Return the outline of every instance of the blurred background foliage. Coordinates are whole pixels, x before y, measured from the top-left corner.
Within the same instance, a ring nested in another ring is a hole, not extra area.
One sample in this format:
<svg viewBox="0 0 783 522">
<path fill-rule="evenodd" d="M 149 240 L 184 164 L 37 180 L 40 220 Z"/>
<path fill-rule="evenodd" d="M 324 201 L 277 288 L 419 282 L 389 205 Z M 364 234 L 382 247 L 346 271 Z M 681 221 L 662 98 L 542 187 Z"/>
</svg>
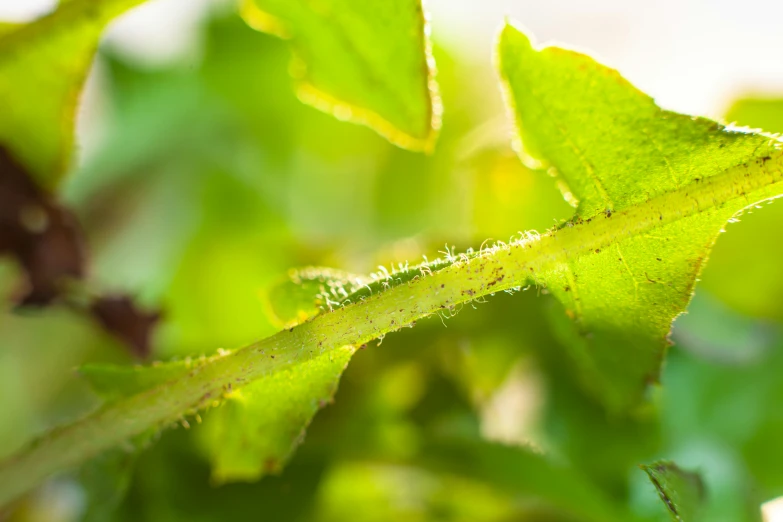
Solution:
<svg viewBox="0 0 783 522">
<path fill-rule="evenodd" d="M 748 213 L 719 240 L 687 314 L 677 321 L 661 387 L 652 391 L 651 409 L 635 418 L 610 418 L 577 388 L 547 319 L 555 303 L 534 289 L 469 305 L 452 319 L 431 318 L 358 351 L 344 375 L 334 403 L 317 415 L 296 455 L 282 474 L 249 484 L 212 485 L 197 426 L 170 430 L 137 457 L 129 453 L 110 454 L 72 474 L 56 478 L 24 499 L 7 518 L 14 521 L 186 520 L 543 521 L 667 520 L 668 514 L 638 464 L 666 457 L 703 474 L 710 500 L 706 521 L 760 520 L 759 503 L 783 494 L 783 347 L 779 330 L 783 316 L 780 230 L 783 207 Z M 283 42 L 252 30 L 235 15 L 217 10 L 204 22 L 201 49 L 193 60 L 161 66 L 139 63 L 105 49 L 97 61 L 108 122 L 100 142 L 76 167 L 63 190 L 63 198 L 77 211 L 90 239 L 92 280 L 99 288 L 133 293 L 148 307 L 164 310 L 154 343 L 154 359 L 184 358 L 245 345 L 277 331 L 265 314 L 264 291 L 292 267 L 323 264 L 363 274 L 387 263 L 436 257 L 445 246 L 477 247 L 488 238 L 505 240 L 523 230 L 544 230 L 569 217 L 572 212 L 546 174 L 525 169 L 511 150 L 504 112 L 491 64 L 466 63 L 436 41 L 435 55 L 445 111 L 442 135 L 432 156 L 397 149 L 366 128 L 344 123 L 298 102 L 287 73 L 289 54 Z M 72 369 L 87 362 L 135 362 L 122 346 L 83 317 L 63 310 L 17 313 L 8 300 L 0 321 L 0 455 L 10 454 L 30 436 L 89 410 L 98 402 Z M 725 119 L 769 131 L 783 131 L 783 102 L 748 98 L 733 104 Z M 5 259 L 0 266 L 0 290 L 7 298 L 13 290 L 18 270 Z"/>
</svg>

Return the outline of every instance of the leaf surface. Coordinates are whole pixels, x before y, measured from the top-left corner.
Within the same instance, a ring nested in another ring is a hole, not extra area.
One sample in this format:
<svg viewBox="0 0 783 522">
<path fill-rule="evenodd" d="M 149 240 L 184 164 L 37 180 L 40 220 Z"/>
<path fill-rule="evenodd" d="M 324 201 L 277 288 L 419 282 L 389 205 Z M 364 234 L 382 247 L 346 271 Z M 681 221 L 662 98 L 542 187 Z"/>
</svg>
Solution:
<svg viewBox="0 0 783 522">
<path fill-rule="evenodd" d="M 431 56 L 425 14 L 420 0 L 406 0 L 391 2 L 380 0 L 246 0 L 243 9 L 244 18 L 253 28 L 289 39 L 294 56 L 291 71 L 298 84 L 299 97 L 305 102 L 340 118 L 367 125 L 398 146 L 413 150 L 428 150 L 432 148 L 440 123 L 440 103 L 434 76 L 434 61 Z"/>
<path fill-rule="evenodd" d="M 700 476 L 696 473 L 684 470 L 671 462 L 659 462 L 649 465 L 642 465 L 641 469 L 647 474 L 665 505 L 674 522 L 694 522 L 700 519 L 700 514 L 705 495 L 704 485 Z"/>
<path fill-rule="evenodd" d="M 0 503 L 6 502 L 55 472 L 66 469 L 153 427 L 172 423 L 233 391 L 297 369 L 302 363 L 335 354 L 348 345 L 357 346 L 437 313 L 448 314 L 483 296 L 536 283 L 560 299 L 570 320 L 566 334 L 582 382 L 613 411 L 625 411 L 641 404 L 648 383 L 657 380 L 671 322 L 687 305 L 700 269 L 724 222 L 747 207 L 783 194 L 783 156 L 779 142 L 770 136 L 732 131 L 710 121 L 662 111 L 613 71 L 578 53 L 552 48 L 537 51 L 522 33 L 510 26 L 504 29 L 499 46 L 500 68 L 529 152 L 548 162 L 580 202 L 576 218 L 542 235 L 531 232 L 508 244 L 499 243 L 413 267 L 403 266 L 379 271 L 325 312 L 226 356 L 213 358 L 163 384 L 122 397 L 67 427 L 52 431 L 0 464 Z"/>
<path fill-rule="evenodd" d="M 561 302 L 564 312 L 552 313 L 556 331 L 568 348 L 581 384 L 612 412 L 626 412 L 642 405 L 648 384 L 657 383 L 673 320 L 686 309 L 704 261 L 726 222 L 751 205 L 778 196 L 778 190 L 768 185 L 780 182 L 780 143 L 768 135 L 731 130 L 713 121 L 665 111 L 613 70 L 582 54 L 549 46 L 538 51 L 524 34 L 509 24 L 502 32 L 498 48 L 498 65 L 522 140 L 518 147 L 524 161 L 546 167 L 558 178 L 565 197 L 577 204 L 576 217 L 545 235 L 527 234 L 515 246 L 531 249 L 536 260 L 526 265 L 527 277 L 516 274 L 512 283 L 498 267 L 479 290 L 464 290 L 463 296 L 484 295 L 493 285 L 498 290 L 533 284 L 546 289 Z M 355 302 L 453 265 L 495 253 L 497 247 L 409 267 L 386 269 L 356 280 L 366 285 L 338 282 L 341 293 L 319 291 L 309 279 L 293 274 L 283 293 L 271 294 L 285 307 L 282 295 L 294 296 L 308 319 L 320 310 Z M 327 293 L 334 297 L 324 308 Z M 557 250 L 557 259 L 548 259 Z"/>
<path fill-rule="evenodd" d="M 558 462 L 550 456 L 540 454 L 528 448 L 502 445 L 497 443 L 454 439 L 442 439 L 428 443 L 426 455 L 422 459 L 425 466 L 439 471 L 462 475 L 490 484 L 498 490 L 512 494 L 518 503 L 524 505 L 525 501 L 548 506 L 571 520 L 603 522 L 636 520 L 635 516 L 609 497 L 598 487 L 574 468 Z"/>
<path fill-rule="evenodd" d="M 0 27 L 0 97 L 3 101 L 3 109 L 0 118 L 0 141 L 22 162 L 31 170 L 40 185 L 51 188 L 59 181 L 69 164 L 74 138 L 74 120 L 78 98 L 88 72 L 102 32 L 110 20 L 145 0 L 73 0 L 63 3 L 52 13 L 30 23 L 17 25 L 7 24 Z"/>
<path fill-rule="evenodd" d="M 602 220 L 609 241 L 586 256 L 569 253 L 555 268 L 534 275 L 535 283 L 545 287 L 561 301 L 570 320 L 558 328 L 571 349 L 583 382 L 613 410 L 623 410 L 639 402 L 646 383 L 657 382 L 671 324 L 674 318 L 685 310 L 702 266 L 724 223 L 746 207 L 770 196 L 753 194 L 744 183 L 778 160 L 779 143 L 764 135 L 733 131 L 712 121 L 665 111 L 613 70 L 584 55 L 556 47 L 535 48 L 522 32 L 508 24 L 501 35 L 498 47 L 498 65 L 521 139 L 520 150 L 524 160 L 541 163 L 560 179 L 565 196 L 577 204 L 576 216 L 566 227 Z M 642 233 L 634 233 L 613 217 L 619 212 L 632 212 L 637 222 L 647 221 L 649 225 Z M 770 168 L 777 177 L 780 168 L 778 163 Z"/>
<path fill-rule="evenodd" d="M 739 311 L 753 316 L 781 320 L 783 316 L 778 297 L 783 291 L 783 273 L 779 269 L 783 246 L 780 242 L 768 240 L 777 235 L 783 220 L 783 205 L 776 204 L 759 212 L 752 210 L 744 215 L 738 224 L 732 224 L 727 227 L 728 233 L 717 242 L 714 253 L 715 260 L 709 264 L 700 278 L 704 289 Z M 783 133 L 783 100 L 766 98 L 743 98 L 735 101 L 726 113 L 725 119 L 735 124 L 772 133 Z"/>
<path fill-rule="evenodd" d="M 305 430 L 318 410 L 330 402 L 335 394 L 340 376 L 355 350 L 351 345 L 304 360 L 294 366 L 259 379 L 239 390 L 234 390 L 227 386 L 218 406 L 205 414 L 204 425 L 199 433 L 201 446 L 213 465 L 213 478 L 219 482 L 242 480 L 255 480 L 268 473 L 278 473 L 304 438 Z M 82 374 L 99 394 L 111 401 L 142 392 L 178 378 L 209 362 L 209 359 L 163 363 L 147 367 L 88 366 L 81 369 Z"/>
<path fill-rule="evenodd" d="M 333 305 L 339 304 L 358 288 L 367 284 L 362 277 L 332 269 L 311 267 L 300 270 L 293 270 L 284 278 L 268 290 L 266 294 L 267 313 L 272 320 L 281 327 L 289 328 L 319 314 L 322 311 Z"/>
</svg>

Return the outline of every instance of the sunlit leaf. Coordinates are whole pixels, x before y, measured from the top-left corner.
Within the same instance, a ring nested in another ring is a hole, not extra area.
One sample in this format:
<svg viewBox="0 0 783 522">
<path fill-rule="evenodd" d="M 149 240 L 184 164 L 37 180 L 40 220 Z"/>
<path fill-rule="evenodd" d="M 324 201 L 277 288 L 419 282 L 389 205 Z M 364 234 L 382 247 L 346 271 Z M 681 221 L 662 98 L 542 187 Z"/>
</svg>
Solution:
<svg viewBox="0 0 783 522">
<path fill-rule="evenodd" d="M 57 183 L 68 166 L 74 138 L 74 118 L 81 88 L 85 80 L 102 32 L 108 23 L 115 17 L 146 0 L 73 0 L 63 3 L 52 13 L 28 24 L 0 26 L 0 99 L 4 100 L 0 119 L 0 141 L 31 170 L 41 185 L 51 187 Z"/>
<path fill-rule="evenodd" d="M 701 286 L 738 311 L 759 317 L 778 320 L 783 319 L 779 296 L 783 291 L 783 273 L 779 270 L 783 247 L 779 242 L 766 240 L 778 233 L 783 222 L 783 205 L 776 204 L 757 212 L 755 208 L 741 216 L 738 224 L 730 224 L 727 228 L 728 234 L 722 235 L 716 246 L 710 262 L 701 277 Z M 783 100 L 771 98 L 741 98 L 732 104 L 726 114 L 725 119 L 735 124 L 774 133 L 783 132 Z"/>
<path fill-rule="evenodd" d="M 647 383 L 656 381 L 672 319 L 685 309 L 701 265 L 722 225 L 743 208 L 783 194 L 783 157 L 779 142 L 766 135 L 736 132 L 709 121 L 662 111 L 615 73 L 580 54 L 552 48 L 536 52 L 523 34 L 509 26 L 504 30 L 500 46 L 500 67 L 523 132 L 526 162 L 560 177 L 570 200 L 579 202 L 576 218 L 543 234 L 528 232 L 507 243 L 488 241 L 476 249 L 458 253 L 448 246 L 443 258 L 416 266 L 398 263 L 340 288 L 329 285 L 325 306 L 319 306 L 320 282 L 312 303 L 302 302 L 314 289 L 295 295 L 277 319 L 303 322 L 227 355 L 182 364 L 157 381 L 154 365 L 149 379 L 134 375 L 129 386 L 121 382 L 121 372 L 104 377 L 102 382 L 129 390 L 76 422 L 43 435 L 0 463 L 0 503 L 9 502 L 52 474 L 70 468 L 153 427 L 197 422 L 196 411 L 206 409 L 203 446 L 217 466 L 216 479 L 254 478 L 267 471 L 276 471 L 288 456 L 305 423 L 331 389 L 348 356 L 345 345 L 358 346 L 437 314 L 445 321 L 467 305 L 501 291 L 516 292 L 532 284 L 560 299 L 565 309 L 560 335 L 569 343 L 580 381 L 614 411 L 624 411 L 642 403 Z M 248 249 L 225 251 L 225 237 L 215 234 L 209 239 L 220 256 L 239 257 L 250 266 L 257 261 Z M 325 366 L 306 379 L 297 379 L 298 371 L 321 360 Z M 411 414 L 425 418 L 427 400 L 439 400 L 428 392 Z M 193 265 L 198 274 L 220 268 L 201 257 Z M 295 405 L 282 419 L 274 405 L 292 397 Z M 228 434 L 219 430 L 234 423 L 242 428 Z M 498 473 L 513 483 L 513 474 L 501 468 Z M 458 452 L 449 460 L 468 459 L 466 452 Z M 258 296 L 258 284 L 242 295 Z M 236 219 L 237 227 L 247 227 L 249 220 Z M 496 457 L 497 468 L 508 460 Z M 237 304 L 218 302 L 222 309 Z M 266 397 L 270 406 L 260 409 Z"/>
<path fill-rule="evenodd" d="M 243 5 L 243 16 L 252 27 L 290 40 L 294 58 L 290 69 L 298 85 L 299 97 L 305 102 L 340 118 L 368 125 L 395 144 L 412 150 L 427 150 L 432 148 L 440 122 L 440 103 L 434 78 L 434 62 L 430 54 L 426 18 L 420 0 L 387 1 L 381 0 L 323 0 L 316 2 L 301 0 L 246 0 Z"/>
<path fill-rule="evenodd" d="M 585 234 L 597 220 L 602 225 L 591 234 L 603 234 L 607 240 L 590 254 L 569 255 L 554 269 L 533 275 L 536 283 L 545 287 L 562 302 L 570 321 L 562 321 L 558 331 L 571 348 L 583 383 L 614 410 L 626 409 L 640 400 L 646 384 L 657 381 L 672 320 L 686 309 L 703 262 L 725 222 L 751 204 L 777 195 L 774 191 L 756 190 L 756 179 L 770 184 L 779 178 L 778 144 L 768 136 L 732 131 L 712 121 L 664 111 L 614 71 L 581 54 L 554 47 L 536 49 L 522 32 L 508 24 L 502 32 L 498 49 L 498 61 L 509 104 L 513 109 L 521 137 L 520 151 L 525 161 L 547 165 L 560 180 L 565 196 L 577 203 L 576 217 L 567 227 L 585 226 Z M 645 231 L 636 234 L 616 214 L 626 214 Z"/>
<path fill-rule="evenodd" d="M 220 482 L 240 480 L 254 480 L 270 473 L 280 473 L 297 446 L 303 442 L 306 428 L 318 410 L 330 403 L 336 391 L 340 377 L 355 350 L 352 346 L 347 347 L 316 357 L 289 370 L 276 373 L 228 395 L 224 404 L 206 416 L 202 443 L 213 465 L 213 477 Z"/>
<path fill-rule="evenodd" d="M 281 327 L 291 327 L 317 315 L 328 308 L 333 304 L 339 304 L 359 287 L 365 285 L 363 278 L 337 270 L 311 267 L 300 270 L 293 270 L 283 279 L 266 292 L 266 298 L 268 314 L 272 320 Z"/>
</svg>

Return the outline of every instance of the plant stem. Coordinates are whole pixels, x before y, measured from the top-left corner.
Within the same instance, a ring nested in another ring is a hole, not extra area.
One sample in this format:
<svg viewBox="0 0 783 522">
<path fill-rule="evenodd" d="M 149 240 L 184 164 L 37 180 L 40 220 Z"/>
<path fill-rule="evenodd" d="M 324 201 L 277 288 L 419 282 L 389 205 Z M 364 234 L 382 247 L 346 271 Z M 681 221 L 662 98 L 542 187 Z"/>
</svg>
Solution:
<svg viewBox="0 0 783 522">
<path fill-rule="evenodd" d="M 239 387 L 292 364 L 343 346 L 363 344 L 429 315 L 448 310 L 485 295 L 536 282 L 537 276 L 560 267 L 574 257 L 588 255 L 622 238 L 647 233 L 656 228 L 700 213 L 718 210 L 731 212 L 783 194 L 782 154 L 776 152 L 774 157 L 753 161 L 627 209 L 568 224 L 546 234 L 487 249 L 472 258 L 456 258 L 452 264 L 429 275 L 425 274 L 354 303 L 320 315 L 303 324 L 227 355 L 217 356 L 195 367 L 186 376 L 130 397 L 110 403 L 72 424 L 52 430 L 0 464 L 0 506 L 5 505 L 49 476 L 77 465 L 150 429 L 175 422 L 196 409 L 203 408 L 220 399 L 226 389 Z"/>
</svg>

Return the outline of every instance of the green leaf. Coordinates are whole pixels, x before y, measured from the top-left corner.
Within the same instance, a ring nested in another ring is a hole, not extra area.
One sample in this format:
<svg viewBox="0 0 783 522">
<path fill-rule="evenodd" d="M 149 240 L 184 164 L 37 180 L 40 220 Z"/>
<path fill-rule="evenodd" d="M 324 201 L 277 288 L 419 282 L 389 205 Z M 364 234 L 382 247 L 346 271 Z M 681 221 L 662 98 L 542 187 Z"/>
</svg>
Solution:
<svg viewBox="0 0 783 522">
<path fill-rule="evenodd" d="M 783 154 L 780 142 L 765 135 L 734 132 L 715 123 L 661 111 L 614 72 L 577 53 L 555 49 L 535 50 L 523 34 L 509 26 L 502 33 L 499 64 L 528 140 L 573 187 L 572 193 L 582 199 L 577 217 L 544 234 L 528 233 L 507 245 L 501 242 L 410 268 L 406 266 L 381 271 L 330 311 L 225 356 L 211 358 L 176 379 L 115 401 L 71 424 L 48 432 L 0 463 L 0 504 L 6 503 L 53 473 L 69 468 L 152 427 L 173 423 L 194 410 L 206 408 L 231 388 L 238 389 L 344 347 L 360 345 L 434 314 L 450 314 L 480 297 L 537 284 L 559 298 L 574 321 L 569 337 L 582 382 L 616 412 L 640 404 L 648 383 L 657 379 L 672 319 L 685 309 L 701 266 L 724 222 L 747 207 L 783 195 Z M 656 156 L 650 146 L 650 128 L 656 130 L 653 143 L 666 148 Z M 597 179 L 611 202 L 611 209 L 596 183 Z M 640 162 L 639 151 L 653 155 Z M 607 93 L 597 92 L 594 86 L 603 84 Z M 585 142 L 597 152 L 584 152 Z"/>
<path fill-rule="evenodd" d="M 331 466 L 323 478 L 312 520 L 316 522 L 338 522 L 346 520 L 364 520 L 376 522 L 394 522 L 400 520 L 413 520 L 425 522 L 440 520 L 482 522 L 492 522 L 502 520 L 541 520 L 535 517 L 543 511 L 547 514 L 546 507 L 536 505 L 528 506 L 486 484 L 463 477 L 435 473 L 417 466 L 415 462 L 409 465 L 391 464 L 380 462 L 347 461 Z"/>
<path fill-rule="evenodd" d="M 527 36 L 512 25 L 505 25 L 498 47 L 498 63 L 509 104 L 513 109 L 521 140 L 521 153 L 526 160 L 548 164 L 562 181 L 564 196 L 577 202 L 577 218 L 588 219 L 598 214 L 626 209 L 660 195 L 672 192 L 737 165 L 739 161 L 755 157 L 757 149 L 769 139 L 743 132 L 728 132 L 714 121 L 661 110 L 650 97 L 635 88 L 617 72 L 580 53 L 555 47 L 534 48 Z"/>
<path fill-rule="evenodd" d="M 381 0 L 245 0 L 242 11 L 245 19 L 252 27 L 290 40 L 294 58 L 290 69 L 298 85 L 298 93 L 301 100 L 339 118 L 367 125 L 398 146 L 413 150 L 429 150 L 433 147 L 440 124 L 440 102 L 434 76 L 434 61 L 431 56 L 426 17 L 420 0 L 404 0 L 392 2 Z"/>
<path fill-rule="evenodd" d="M 149 444 L 149 439 L 141 440 L 136 439 L 125 448 L 117 448 L 100 455 L 84 464 L 79 470 L 78 477 L 86 499 L 86 509 L 80 521 L 85 522 L 101 522 L 115 520 L 113 516 L 118 507 L 127 495 L 131 482 L 133 470 L 137 462 L 138 456 Z"/>
<path fill-rule="evenodd" d="M 213 478 L 218 482 L 242 480 L 251 481 L 270 473 L 280 473 L 296 448 L 304 440 L 305 430 L 318 410 L 332 401 L 342 374 L 355 350 L 351 345 L 313 358 L 290 369 L 272 374 L 226 396 L 224 403 L 205 417 L 201 442 L 213 465 Z"/>
<path fill-rule="evenodd" d="M 18 29 L 24 25 L 19 23 L 9 22 L 0 21 L 0 36 L 4 35 Z"/>
<path fill-rule="evenodd" d="M 490 443 L 443 440 L 443 445 L 428 445 L 421 458 L 401 463 L 350 460 L 333 466 L 324 477 L 316 511 L 318 521 L 364 520 L 383 521 L 406 520 L 453 520 L 477 522 L 507 520 L 523 521 L 628 522 L 638 520 L 579 474 L 527 449 L 502 446 Z"/>
<path fill-rule="evenodd" d="M 544 286 L 561 301 L 570 320 L 557 329 L 570 347 L 583 382 L 613 410 L 623 410 L 639 402 L 647 383 L 657 382 L 672 320 L 686 309 L 701 267 L 725 222 L 749 205 L 778 194 L 751 195 L 752 189 L 744 183 L 766 170 L 776 177 L 779 145 L 768 136 L 732 131 L 712 121 L 664 111 L 614 71 L 581 54 L 554 47 L 536 49 L 522 32 L 508 24 L 500 36 L 498 60 L 508 102 L 512 106 L 521 138 L 520 151 L 525 161 L 540 163 L 559 178 L 566 197 L 577 202 L 576 216 L 566 228 L 599 221 L 608 241 L 588 255 L 571 253 L 554 269 L 533 276 L 537 284 Z M 626 211 L 637 224 L 646 223 L 644 232 L 636 233 L 612 216 Z"/>
<path fill-rule="evenodd" d="M 764 98 L 748 97 L 738 99 L 732 104 L 726 114 L 725 119 L 735 124 L 774 133 L 779 133 L 783 132 L 783 99 L 777 98 Z"/>
<path fill-rule="evenodd" d="M 649 465 L 640 465 L 641 469 L 646 473 L 653 484 L 669 512 L 673 521 L 678 522 L 694 522 L 699 520 L 705 497 L 705 491 L 703 482 L 699 474 L 684 470 L 672 462 L 659 462 Z"/>
<path fill-rule="evenodd" d="M 760 212 L 751 211 L 743 216 L 740 224 L 727 227 L 729 232 L 717 242 L 709 264 L 700 278 L 702 287 L 736 310 L 757 317 L 783 321 L 783 309 L 779 305 L 779 296 L 783 291 L 783 273 L 779 269 L 783 248 L 780 242 L 767 240 L 778 234 L 783 218 L 783 205 L 773 205 Z M 725 119 L 736 124 L 773 133 L 783 132 L 783 100 L 771 98 L 742 98 L 733 103 L 726 114 Z"/>
<path fill-rule="evenodd" d="M 514 496 L 517 504 L 531 503 L 546 506 L 554 512 L 566 515 L 568 520 L 603 522 L 616 521 L 630 522 L 636 518 L 618 503 L 610 498 L 586 477 L 573 468 L 558 462 L 549 456 L 537 453 L 529 449 L 476 440 L 438 439 L 430 442 L 422 459 L 424 465 L 432 469 L 456 475 L 460 475 L 492 485 L 497 490 L 504 491 Z"/>
<path fill-rule="evenodd" d="M 113 18 L 145 0 L 73 0 L 61 4 L 54 12 L 28 24 L 18 25 L 5 24 L 0 29 L 0 97 L 3 101 L 3 111 L 0 117 L 0 141 L 31 170 L 40 184 L 51 188 L 59 181 L 69 165 L 74 136 L 74 120 L 78 99 L 103 30 Z"/>
<path fill-rule="evenodd" d="M 335 394 L 340 376 L 355 350 L 352 346 L 346 346 L 303 361 L 293 366 L 257 380 L 239 390 L 232 390 L 230 385 L 225 388 L 220 403 L 206 414 L 200 432 L 201 446 L 213 465 L 213 478 L 218 482 L 258 479 L 267 473 L 279 473 L 298 445 L 303 441 L 305 430 L 318 410 L 330 402 Z M 82 374 L 99 394 L 111 401 L 142 392 L 183 376 L 210 361 L 205 359 L 161 363 L 148 367 L 87 366 L 81 369 Z"/>
<path fill-rule="evenodd" d="M 345 298 L 367 283 L 362 277 L 332 269 L 311 267 L 303 269 L 290 271 L 288 275 L 268 290 L 266 296 L 267 312 L 271 320 L 281 328 L 289 328 L 315 316 L 332 306 L 342 303 Z"/>
</svg>

